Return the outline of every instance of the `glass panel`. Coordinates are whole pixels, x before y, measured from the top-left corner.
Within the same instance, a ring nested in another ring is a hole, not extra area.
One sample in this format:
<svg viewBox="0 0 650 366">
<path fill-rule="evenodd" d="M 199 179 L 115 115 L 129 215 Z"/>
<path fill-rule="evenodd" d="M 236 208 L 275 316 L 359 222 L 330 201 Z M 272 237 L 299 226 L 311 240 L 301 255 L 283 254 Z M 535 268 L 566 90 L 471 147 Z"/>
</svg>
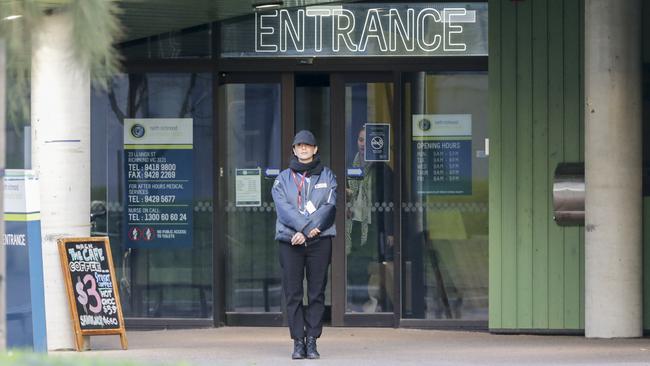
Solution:
<svg viewBox="0 0 650 366">
<path fill-rule="evenodd" d="M 211 40 L 212 28 L 212 24 L 206 24 L 182 30 L 171 31 L 148 37 L 125 42 L 118 46 L 123 56 L 128 59 L 163 59 L 196 58 L 209 58 L 212 54 L 212 45 Z"/>
<path fill-rule="evenodd" d="M 364 312 L 369 313 L 393 311 L 393 247 L 394 243 L 393 224 L 394 203 L 393 199 L 394 163 L 394 150 L 390 138 L 393 126 L 392 115 L 393 87 L 392 83 L 350 83 L 345 86 L 346 142 L 346 221 L 345 230 L 347 278 L 347 312 Z"/>
<path fill-rule="evenodd" d="M 226 312 L 281 312 L 281 277 L 276 243 L 274 239 L 276 216 L 271 191 L 275 176 L 265 174 L 267 169 L 281 169 L 281 157 L 280 84 L 261 84 L 228 84 L 220 87 L 219 100 L 220 112 L 226 114 L 220 119 L 226 123 L 226 164 L 224 173 L 226 188 L 225 212 L 226 274 Z"/>
<path fill-rule="evenodd" d="M 91 160 L 92 211 L 96 214 L 92 228 L 94 235 L 109 235 L 120 288 L 120 295 L 126 317 L 177 317 L 208 318 L 212 316 L 212 247 L 213 155 L 212 78 L 211 74 L 130 74 L 116 77 L 110 84 L 107 92 L 95 90 L 92 95 Z M 127 249 L 124 244 L 123 209 L 125 205 L 123 131 L 124 118 L 193 118 L 194 173 L 192 178 L 193 200 L 193 242 L 191 247 L 176 248 L 172 247 L 137 249 Z"/>
<path fill-rule="evenodd" d="M 405 134 L 404 199 L 402 206 L 403 314 L 403 318 L 488 320 L 488 161 L 484 145 L 488 130 L 488 90 L 487 73 L 428 74 L 421 72 L 405 74 L 404 105 Z"/>
<path fill-rule="evenodd" d="M 314 134 L 317 141 L 321 160 L 325 166 L 331 167 L 330 140 L 331 142 L 330 95 L 330 89 L 329 74 L 309 74 L 303 75 L 297 74 L 295 78 L 295 132 L 305 129 L 310 131 Z M 325 321 L 329 320 L 329 314 L 328 309 L 331 309 L 331 265 L 328 274 L 327 286 L 325 290 L 325 300 L 326 310 Z M 304 291 L 305 303 L 307 302 L 307 290 Z M 307 283 L 305 278 L 304 285 L 306 290 Z"/>
<path fill-rule="evenodd" d="M 319 145 L 319 151 L 323 164 L 330 167 L 330 97 L 329 74 L 323 74 L 319 75 L 296 75 L 295 102 L 295 116 L 296 132 L 304 129 L 309 130 L 314 134 Z"/>
</svg>

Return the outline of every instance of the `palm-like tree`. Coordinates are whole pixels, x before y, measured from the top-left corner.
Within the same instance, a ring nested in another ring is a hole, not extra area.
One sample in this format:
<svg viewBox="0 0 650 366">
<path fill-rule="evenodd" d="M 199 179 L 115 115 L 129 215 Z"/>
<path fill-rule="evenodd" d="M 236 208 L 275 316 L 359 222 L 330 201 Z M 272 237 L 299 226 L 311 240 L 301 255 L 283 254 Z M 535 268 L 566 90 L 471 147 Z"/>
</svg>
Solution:
<svg viewBox="0 0 650 366">
<path fill-rule="evenodd" d="M 56 1 L 22 0 L 0 0 L 0 172 L 4 172 L 5 162 L 5 122 L 7 118 L 15 128 L 21 127 L 29 118 L 30 73 L 32 47 L 31 43 L 32 35 L 37 31 L 43 17 L 56 12 L 68 12 L 72 20 L 72 29 L 75 59 L 87 67 L 96 86 L 105 87 L 111 76 L 118 72 L 120 61 L 119 54 L 113 47 L 122 33 L 118 18 L 119 8 L 114 0 L 60 0 Z M 4 246 L 0 246 L 0 349 L 4 349 L 6 342 L 5 319 Z M 0 238 L 4 233 L 3 213 L 0 209 Z M 0 207 L 3 207 L 3 190 L 0 188 Z"/>
</svg>

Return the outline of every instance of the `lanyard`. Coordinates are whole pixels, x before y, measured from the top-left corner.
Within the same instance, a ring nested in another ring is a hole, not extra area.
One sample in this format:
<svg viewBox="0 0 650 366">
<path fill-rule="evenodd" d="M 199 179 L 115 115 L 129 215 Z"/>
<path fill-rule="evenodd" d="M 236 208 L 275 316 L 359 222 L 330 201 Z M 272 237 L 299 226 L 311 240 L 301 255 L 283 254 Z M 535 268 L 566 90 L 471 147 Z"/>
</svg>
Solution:
<svg viewBox="0 0 650 366">
<path fill-rule="evenodd" d="M 305 180 L 306 176 L 306 172 L 301 176 L 301 180 L 299 183 L 295 173 L 296 172 L 292 172 L 292 176 L 298 190 L 298 195 L 297 199 L 298 209 L 300 209 L 302 205 L 302 202 L 301 191 L 304 185 Z"/>
</svg>

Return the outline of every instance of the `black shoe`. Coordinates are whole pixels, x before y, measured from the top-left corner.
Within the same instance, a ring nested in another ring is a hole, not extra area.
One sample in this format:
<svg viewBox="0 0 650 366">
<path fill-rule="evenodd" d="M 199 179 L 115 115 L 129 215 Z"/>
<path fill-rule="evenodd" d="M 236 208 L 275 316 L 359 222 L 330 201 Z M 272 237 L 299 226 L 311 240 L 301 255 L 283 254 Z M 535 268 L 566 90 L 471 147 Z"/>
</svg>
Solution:
<svg viewBox="0 0 650 366">
<path fill-rule="evenodd" d="M 305 343 L 303 339 L 294 339 L 294 349 L 292 355 L 292 359 L 303 359 L 306 357 L 305 348 Z"/>
<path fill-rule="evenodd" d="M 317 350 L 317 346 L 316 342 L 317 338 L 310 336 L 306 338 L 306 357 L 309 359 L 319 359 L 320 355 Z"/>
</svg>

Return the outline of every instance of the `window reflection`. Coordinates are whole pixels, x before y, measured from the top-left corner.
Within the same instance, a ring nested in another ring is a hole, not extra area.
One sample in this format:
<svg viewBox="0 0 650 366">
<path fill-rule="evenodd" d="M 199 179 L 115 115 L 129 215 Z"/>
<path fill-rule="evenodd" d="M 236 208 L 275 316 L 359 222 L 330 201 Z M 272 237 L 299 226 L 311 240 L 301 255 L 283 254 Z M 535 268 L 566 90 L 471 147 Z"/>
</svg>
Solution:
<svg viewBox="0 0 650 366">
<path fill-rule="evenodd" d="M 407 318 L 483 320 L 488 319 L 488 162 L 484 149 L 487 132 L 487 77 L 486 73 L 448 74 L 407 73 L 404 93 L 405 147 L 405 194 L 401 209 L 402 219 L 403 317 Z"/>
<path fill-rule="evenodd" d="M 219 104 L 221 112 L 226 114 L 221 120 L 226 121 L 226 165 L 224 174 L 226 187 L 225 217 L 226 269 L 226 312 L 281 312 L 281 278 L 277 250 L 277 243 L 274 239 L 276 218 L 271 189 L 275 177 L 264 173 L 269 169 L 280 169 L 281 152 L 280 147 L 280 84 L 228 84 L 221 87 Z M 243 202 L 237 195 L 237 170 L 258 171 L 251 179 L 258 179 L 260 186 L 260 202 Z"/>
<path fill-rule="evenodd" d="M 116 76 L 106 92 L 96 90 L 92 93 L 91 110 L 92 117 L 91 132 L 91 196 L 94 213 L 103 213 L 97 218 L 92 234 L 109 236 L 117 274 L 124 315 L 128 317 L 176 317 L 207 318 L 212 317 L 212 225 L 213 219 L 212 206 L 213 196 L 212 143 L 213 139 L 212 108 L 212 78 L 210 74 L 161 74 L 149 73 Z M 123 118 L 193 118 L 194 161 L 195 167 L 193 181 L 193 242 L 191 248 L 126 249 L 123 243 L 123 212 L 125 193 L 123 170 Z"/>
<path fill-rule="evenodd" d="M 394 277 L 393 255 L 395 243 L 393 221 L 394 204 L 393 199 L 393 150 L 387 139 L 385 148 L 387 153 L 386 159 L 367 158 L 366 149 L 366 137 L 370 124 L 378 123 L 385 127 L 383 138 L 391 134 L 392 122 L 391 109 L 393 94 L 392 83 L 354 83 L 346 85 L 346 127 L 347 141 L 346 158 L 347 168 L 345 192 L 346 192 L 345 229 L 347 284 L 347 312 L 356 312 L 371 313 L 393 311 Z"/>
</svg>

